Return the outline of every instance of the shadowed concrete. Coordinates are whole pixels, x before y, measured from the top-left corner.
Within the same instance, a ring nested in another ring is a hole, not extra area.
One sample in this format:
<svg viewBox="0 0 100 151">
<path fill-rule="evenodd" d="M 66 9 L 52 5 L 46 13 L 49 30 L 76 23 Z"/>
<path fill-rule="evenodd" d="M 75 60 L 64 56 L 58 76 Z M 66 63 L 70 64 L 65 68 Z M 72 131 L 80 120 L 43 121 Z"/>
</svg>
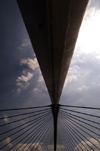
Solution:
<svg viewBox="0 0 100 151">
<path fill-rule="evenodd" d="M 51 98 L 52 104 L 58 104 L 61 94 L 64 83 L 68 70 L 70 64 L 74 49 L 78 34 L 79 30 L 81 24 L 88 0 L 17 0 L 21 13 L 27 29 L 30 38 L 40 66 L 46 85 Z"/>
</svg>

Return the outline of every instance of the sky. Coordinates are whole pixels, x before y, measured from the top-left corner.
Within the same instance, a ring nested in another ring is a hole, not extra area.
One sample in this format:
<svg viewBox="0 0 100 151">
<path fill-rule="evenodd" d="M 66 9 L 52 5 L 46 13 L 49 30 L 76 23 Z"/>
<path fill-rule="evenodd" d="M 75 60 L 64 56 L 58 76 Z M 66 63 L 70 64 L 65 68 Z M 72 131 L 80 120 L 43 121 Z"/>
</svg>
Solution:
<svg viewBox="0 0 100 151">
<path fill-rule="evenodd" d="M 33 49 L 27 32 L 21 15 L 17 4 L 15 0 L 0 0 L 0 59 L 0 103 L 0 107 L 3 108 L 25 107 L 32 106 L 38 106 L 47 105 L 51 104 L 50 98 L 44 81 Z M 99 43 L 100 35 L 100 0 L 90 0 L 80 30 L 75 49 L 74 53 L 66 80 L 64 86 L 61 97 L 59 104 L 77 105 L 90 106 L 100 107 L 100 66 L 100 41 Z"/>
<path fill-rule="evenodd" d="M 35 54 L 33 49 L 27 32 L 17 4 L 15 0 L 0 0 L 0 108 L 4 109 L 7 108 L 25 107 L 36 106 L 40 106 L 47 105 L 51 104 L 50 98 L 43 79 Z M 65 82 L 60 101 L 59 104 L 72 105 L 78 105 L 87 106 L 100 107 L 100 48 L 100 41 L 99 43 L 100 35 L 100 0 L 90 0 L 81 26 L 74 53 L 69 69 L 69 71 Z M 11 138 L 9 136 L 4 143 L 10 142 Z M 98 143 L 92 138 L 88 138 L 93 142 Z M 79 148 L 80 143 L 76 147 L 76 149 Z M 11 142 L 9 146 L 12 146 Z M 48 146 L 51 147 L 53 146 Z"/>
<path fill-rule="evenodd" d="M 88 106 L 100 106 L 100 1 L 98 0 L 90 0 L 82 23 L 77 41 L 75 48 L 74 53 L 69 70 L 65 83 L 61 99 L 61 103 L 64 104 L 70 104 Z"/>
</svg>

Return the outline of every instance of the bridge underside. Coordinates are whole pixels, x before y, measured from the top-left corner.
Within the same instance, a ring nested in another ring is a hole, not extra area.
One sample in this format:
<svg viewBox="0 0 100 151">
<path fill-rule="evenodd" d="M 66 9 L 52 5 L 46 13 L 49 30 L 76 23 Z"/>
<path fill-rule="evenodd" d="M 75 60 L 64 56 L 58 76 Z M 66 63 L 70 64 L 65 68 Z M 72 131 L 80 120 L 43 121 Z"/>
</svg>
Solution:
<svg viewBox="0 0 100 151">
<path fill-rule="evenodd" d="M 79 30 L 85 10 L 88 0 L 25 0 L 17 0 L 20 9 L 27 29 L 34 49 L 46 84 L 52 101 L 52 105 L 44 106 L 20 108 L 6 109 L 0 110 L 1 114 L 0 121 L 1 134 L 0 132 L 1 139 L 0 150 L 4 149 L 9 151 L 14 150 L 25 150 L 23 151 L 32 150 L 39 150 L 52 151 L 61 150 L 65 151 L 82 150 L 100 150 L 100 108 L 88 107 L 79 106 L 61 105 L 58 104 L 62 90 L 64 82 L 70 63 L 75 45 Z"/>
<path fill-rule="evenodd" d="M 74 49 L 78 34 L 79 30 L 81 24 L 88 0 L 81 1 L 79 0 L 17 0 L 21 13 L 27 29 L 30 38 L 35 52 L 37 57 L 37 59 L 41 69 L 46 85 L 53 105 L 54 104 L 58 104 L 61 94 L 64 83 L 68 70 L 70 64 Z"/>
<path fill-rule="evenodd" d="M 59 105 L 58 105 L 62 90 L 64 83 L 68 70 L 70 64 L 74 49 L 78 34 L 79 30 L 83 17 L 86 7 L 88 0 L 81 1 L 79 0 L 17 0 L 18 2 L 19 7 L 24 21 L 30 38 L 35 52 L 37 57 L 38 62 L 41 70 L 48 90 L 51 100 L 52 104 L 51 106 L 53 115 L 54 123 L 54 151 L 56 151 L 57 145 L 57 118 L 59 109 Z"/>
</svg>

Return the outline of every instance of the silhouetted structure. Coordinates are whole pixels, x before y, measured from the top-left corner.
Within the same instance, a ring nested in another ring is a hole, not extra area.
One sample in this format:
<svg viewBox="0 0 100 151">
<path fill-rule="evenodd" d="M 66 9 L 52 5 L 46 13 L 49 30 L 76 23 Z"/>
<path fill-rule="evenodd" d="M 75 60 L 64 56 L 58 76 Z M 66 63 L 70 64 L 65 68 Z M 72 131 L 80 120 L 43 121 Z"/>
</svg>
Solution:
<svg viewBox="0 0 100 151">
<path fill-rule="evenodd" d="M 73 53 L 78 34 L 79 30 L 81 24 L 88 0 L 81 1 L 79 0 L 26 0 L 17 0 L 23 19 L 30 38 L 35 52 L 37 57 L 38 62 L 44 78 L 48 91 L 49 92 L 52 104 L 58 104 L 62 90 L 63 86 L 70 63 Z"/>
<path fill-rule="evenodd" d="M 89 0 L 82 0 L 84 1 L 76 0 L 17 0 L 22 16 L 30 38 L 40 66 L 47 88 L 51 99 L 52 105 L 43 107 L 26 108 L 33 111 L 23 113 L 12 116 L 8 116 L 8 118 L 13 118 L 21 116 L 26 116 L 28 113 L 30 116 L 10 122 L 11 123 L 2 124 L 1 127 L 23 120 L 25 120 L 33 118 L 33 119 L 24 123 L 25 124 L 18 125 L 10 130 L 1 133 L 1 135 L 5 135 L 5 134 L 22 126 L 26 129 L 30 126 L 32 126 L 7 144 L 4 145 L 1 149 L 5 147 L 12 142 L 18 138 L 26 134 L 26 136 L 19 141 L 14 146 L 10 148 L 10 150 L 17 146 L 17 150 L 21 149 L 26 150 L 52 150 L 56 151 L 58 147 L 58 149 L 66 150 L 70 151 L 77 150 L 83 150 L 84 146 L 85 150 L 94 149 L 85 140 L 85 139 L 92 144 L 95 148 L 99 149 L 99 147 L 89 139 L 86 135 L 95 139 L 99 143 L 100 134 L 97 131 L 100 131 L 100 128 L 94 125 L 92 125 L 88 122 L 96 123 L 94 124 L 99 125 L 99 122 L 92 119 L 93 116 L 99 120 L 100 116 L 82 112 L 82 109 L 87 110 L 100 110 L 100 108 L 83 107 L 68 106 L 59 105 L 59 101 L 64 83 L 68 70 L 73 53 L 78 34 L 79 30 L 83 17 L 88 1 Z M 6 138 L 21 132 L 22 128 L 21 129 L 11 134 L 6 137 L 2 138 L 2 142 Z M 16 110 L 26 110 L 26 109 L 13 109 L 9 111 Z M 88 127 L 96 128 L 96 132 Z M 22 141 L 23 143 L 18 147 L 17 145 Z M 79 111 L 73 110 L 73 108 L 79 109 Z M 85 116 L 90 116 L 91 119 L 86 118 Z M 82 116 L 77 115 L 82 113 Z M 84 125 L 86 123 L 87 127 Z M 28 143 L 25 145 L 26 141 Z M 67 109 L 70 107 L 71 109 Z M 31 131 L 29 130 L 34 129 Z M 93 133 L 93 135 L 90 134 Z"/>
<path fill-rule="evenodd" d="M 59 122 L 55 123 L 55 127 L 57 123 L 58 126 L 56 130 L 54 127 L 54 122 L 58 119 L 52 119 L 56 117 L 51 115 L 53 115 L 52 110 L 54 111 L 53 106 L 51 111 L 51 105 L 48 106 L 34 107 L 22 108 L 8 109 L 0 110 L 1 115 L 5 113 L 8 117 L 3 117 L 3 115 L 0 119 L 0 150 L 7 151 L 15 150 L 22 151 L 54 151 L 54 143 L 56 143 L 57 150 L 60 151 L 81 151 L 100 150 L 100 108 L 86 107 L 78 106 L 60 105 L 59 108 L 58 121 Z M 54 136 L 54 133 L 57 133 L 57 137 L 55 140 Z M 92 113 L 94 112 L 95 114 Z"/>
<path fill-rule="evenodd" d="M 23 18 L 33 46 L 35 52 L 42 72 L 48 91 L 50 95 L 53 106 L 54 126 L 54 150 L 56 151 L 56 146 L 57 117 L 58 113 L 57 105 L 59 102 L 60 97 L 64 83 L 66 77 L 74 49 L 78 34 L 79 30 L 81 24 L 88 0 L 81 1 L 79 0 L 47 0 L 36 0 L 38 1 L 32 0 L 17 0 L 21 13 Z"/>
</svg>

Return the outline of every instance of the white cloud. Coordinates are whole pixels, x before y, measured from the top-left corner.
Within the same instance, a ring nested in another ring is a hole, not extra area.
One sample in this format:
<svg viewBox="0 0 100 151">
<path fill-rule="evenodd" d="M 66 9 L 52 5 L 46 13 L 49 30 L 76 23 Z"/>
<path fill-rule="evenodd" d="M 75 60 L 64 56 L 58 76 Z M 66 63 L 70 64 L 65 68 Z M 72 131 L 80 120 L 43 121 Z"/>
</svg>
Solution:
<svg viewBox="0 0 100 151">
<path fill-rule="evenodd" d="M 44 80 L 43 81 L 43 76 L 41 74 L 38 79 L 38 83 L 42 83 Z"/>
<path fill-rule="evenodd" d="M 98 58 L 96 59 L 100 60 L 100 55 L 99 55 L 95 57 Z"/>
<path fill-rule="evenodd" d="M 43 98 L 43 99 L 47 97 L 48 93 L 46 88 L 44 87 L 46 86 L 40 83 L 40 84 L 41 85 L 37 84 L 37 87 L 33 89 L 34 98 L 35 96 L 37 100 L 37 98 L 41 99 Z"/>
<path fill-rule="evenodd" d="M 75 150 L 77 150 L 78 149 L 79 151 L 81 151 L 80 147 L 79 146 L 81 146 L 82 149 L 83 151 L 86 151 L 85 147 L 90 151 L 93 151 L 86 144 L 87 143 L 89 146 L 92 147 L 94 151 L 98 151 L 98 149 L 97 149 L 89 142 L 90 141 L 95 144 L 98 148 L 100 148 L 100 143 L 98 142 L 95 139 L 92 138 L 88 138 L 89 139 L 89 141 L 88 140 L 85 140 L 85 142 L 84 141 L 81 141 L 82 142 L 75 147 Z M 85 143 L 85 142 L 87 142 Z M 84 144 L 82 145 L 82 144 Z M 83 146 L 83 145 L 85 145 Z M 86 146 L 84 147 L 84 146 Z M 100 141 L 100 140 L 99 141 Z"/>
<path fill-rule="evenodd" d="M 20 93 L 23 87 L 25 89 L 30 85 L 29 80 L 31 80 L 33 78 L 34 74 L 35 73 L 28 72 L 24 70 L 22 71 L 22 75 L 18 77 L 17 77 L 16 81 L 17 83 L 16 84 L 19 88 L 17 90 L 18 93 Z M 24 58 L 20 60 L 20 65 L 19 63 L 20 67 L 22 65 L 26 65 L 31 69 L 34 71 L 37 69 L 39 70 L 39 66 L 36 58 L 32 59 L 30 58 L 26 59 Z M 43 81 L 43 79 L 40 75 L 38 81 L 39 83 Z"/>
<path fill-rule="evenodd" d="M 77 91 L 80 92 L 84 90 L 88 90 L 88 87 L 84 85 L 82 86 L 77 88 Z"/>
<path fill-rule="evenodd" d="M 100 10 L 98 10 L 94 7 L 90 8 L 91 7 L 88 7 L 85 14 L 84 19 L 81 26 L 79 34 L 76 45 L 76 49 L 79 48 L 80 50 L 81 51 L 77 51 L 77 55 L 79 55 L 83 53 L 86 54 L 90 54 L 88 53 L 94 52 L 95 54 L 95 55 L 99 53 L 100 55 L 100 40 L 99 42 L 100 36 Z"/>
<path fill-rule="evenodd" d="M 19 86 L 22 86 L 22 83 L 18 83 L 15 85 Z"/>
<path fill-rule="evenodd" d="M 17 90 L 18 93 L 20 93 L 22 88 L 27 89 L 27 88 L 30 84 L 28 81 L 32 79 L 34 74 L 29 72 L 28 72 L 26 76 L 24 75 L 19 76 L 21 77 L 17 77 L 16 83 L 17 82 L 16 84 L 19 88 Z"/>
<path fill-rule="evenodd" d="M 37 96 L 39 97 L 40 95 L 41 99 L 44 95 L 44 93 L 42 92 L 40 88 L 34 88 L 33 90 L 34 96 L 38 97 Z"/>
<path fill-rule="evenodd" d="M 30 43 L 29 39 L 23 39 L 23 41 L 21 45 L 22 47 L 26 47 L 24 46 L 30 45 Z"/>
<path fill-rule="evenodd" d="M 27 89 L 27 87 L 31 84 L 28 82 L 25 82 L 21 83 L 21 84 L 17 90 L 18 93 L 20 93 L 22 88 Z M 17 83 L 16 85 L 18 86 Z"/>
<path fill-rule="evenodd" d="M 31 83 L 27 82 L 24 84 L 24 88 L 26 89 L 30 84 Z"/>
<path fill-rule="evenodd" d="M 15 149 L 14 150 L 13 149 L 11 151 L 14 151 L 17 150 L 17 149 L 20 151 L 25 147 L 25 149 L 24 150 L 28 150 L 29 147 L 30 147 L 30 151 L 32 148 L 33 150 L 36 149 L 37 151 L 43 151 L 43 150 L 46 151 L 42 148 L 42 145 L 43 143 L 40 142 L 37 142 L 37 143 L 29 143 L 29 144 L 23 144 L 23 143 L 20 143 L 16 145 Z M 3 143 L 5 145 L 8 144 L 9 147 L 13 147 L 13 144 L 9 142 L 11 142 L 11 138 L 9 137 L 4 140 Z M 9 144 L 8 143 L 9 143 Z M 20 146 L 21 146 L 21 147 Z M 31 146 L 31 147 L 30 146 Z M 20 148 L 19 147 L 20 147 Z M 18 149 L 19 148 L 19 149 Z"/>
<path fill-rule="evenodd" d="M 57 151 L 63 151 L 64 147 L 65 149 L 64 145 L 59 145 L 58 143 L 57 147 Z M 54 151 L 54 145 L 48 145 L 47 149 L 48 147 L 48 151 Z"/>
<path fill-rule="evenodd" d="M 38 88 L 34 88 L 33 92 L 34 91 L 36 93 L 41 92 Z"/>
<path fill-rule="evenodd" d="M 76 64 L 73 68 L 71 66 L 69 69 L 68 74 L 71 75 L 77 75 L 79 73 L 80 69 Z"/>
<path fill-rule="evenodd" d="M 31 44 L 29 39 L 23 39 L 22 43 L 21 44 L 18 48 L 20 49 L 18 50 L 23 50 L 24 47 L 32 45 Z"/>
<path fill-rule="evenodd" d="M 64 86 L 65 87 L 70 84 L 74 82 L 78 81 L 78 79 L 80 76 L 81 69 L 76 65 L 74 67 L 70 67 L 68 73 L 68 74 L 65 81 Z"/>
<path fill-rule="evenodd" d="M 24 150 L 28 150 L 29 147 L 30 147 L 30 150 L 32 149 L 33 150 L 36 149 L 37 151 L 44 151 L 42 150 L 42 147 L 41 147 L 42 143 L 37 142 L 37 143 L 33 143 L 33 144 L 32 143 L 29 143 L 29 144 L 22 144 L 22 143 L 20 143 L 16 146 L 16 150 L 18 147 L 20 147 L 19 149 L 19 151 L 21 151 L 25 147 L 25 149 Z M 22 145 L 22 147 L 20 147 Z M 27 146 L 26 145 L 27 145 Z M 25 146 L 26 146 L 26 147 Z M 31 146 L 31 147 L 30 147 Z"/>
<path fill-rule="evenodd" d="M 67 76 L 64 86 L 65 87 L 69 84 L 78 80 L 76 76 L 74 75 L 70 75 L 72 76 Z"/>
<path fill-rule="evenodd" d="M 32 146 L 30 147 L 31 150 L 33 148 L 33 151 L 34 149 L 37 149 L 37 151 L 42 151 L 42 145 L 43 143 L 40 142 L 37 142 L 37 143 L 29 143 L 29 144 L 23 144 L 23 143 L 20 143 L 16 145 L 16 147 L 15 150 L 20 147 L 19 151 L 21 151 L 26 146 L 25 150 L 27 150 L 29 148 L 29 146 Z M 13 144 L 9 142 L 11 142 L 11 138 L 10 137 L 6 138 L 3 142 L 4 145 L 8 144 L 9 147 L 13 147 Z M 13 151 L 12 149 L 11 151 Z M 9 143 L 9 144 L 8 144 Z M 22 145 L 22 146 L 21 145 Z M 26 145 L 27 145 L 27 146 Z M 21 146 L 21 147 L 20 146 Z"/>
<path fill-rule="evenodd" d="M 20 65 L 27 64 L 27 59 L 24 58 L 20 60 Z"/>
<path fill-rule="evenodd" d="M 16 81 L 19 82 L 23 81 L 26 82 L 30 80 L 31 78 L 32 80 L 33 74 L 29 72 L 28 71 L 27 76 L 21 75 L 23 76 L 18 77 Z M 18 86 L 18 83 L 17 84 Z"/>
<path fill-rule="evenodd" d="M 36 58 L 36 56 L 35 51 L 33 56 Z"/>
<path fill-rule="evenodd" d="M 29 68 L 33 70 L 33 71 L 39 67 L 38 63 L 36 58 L 32 59 L 29 58 L 27 59 L 24 58 L 20 60 L 20 65 L 26 64 Z"/>
<path fill-rule="evenodd" d="M 71 65 L 68 72 L 68 76 L 67 76 L 63 95 L 63 99 L 62 101 L 67 99 L 69 102 L 70 103 L 74 102 L 75 99 L 76 101 L 75 102 L 80 104 L 81 103 L 80 99 L 84 100 L 84 104 L 86 107 L 87 103 L 89 106 L 89 103 L 96 106 L 96 104 L 100 104 L 99 101 L 100 95 L 99 91 L 100 91 L 99 87 L 100 75 L 100 69 L 99 71 L 100 65 L 100 39 L 100 8 L 99 10 L 95 10 L 97 9 L 93 7 L 92 8 L 88 8 L 83 22 L 81 27 L 79 36 L 77 42 L 74 55 L 72 60 Z M 66 101 L 63 102 L 66 103 Z M 78 93 L 81 92 L 83 93 Z M 67 84 L 67 88 L 66 86 Z"/>
</svg>

